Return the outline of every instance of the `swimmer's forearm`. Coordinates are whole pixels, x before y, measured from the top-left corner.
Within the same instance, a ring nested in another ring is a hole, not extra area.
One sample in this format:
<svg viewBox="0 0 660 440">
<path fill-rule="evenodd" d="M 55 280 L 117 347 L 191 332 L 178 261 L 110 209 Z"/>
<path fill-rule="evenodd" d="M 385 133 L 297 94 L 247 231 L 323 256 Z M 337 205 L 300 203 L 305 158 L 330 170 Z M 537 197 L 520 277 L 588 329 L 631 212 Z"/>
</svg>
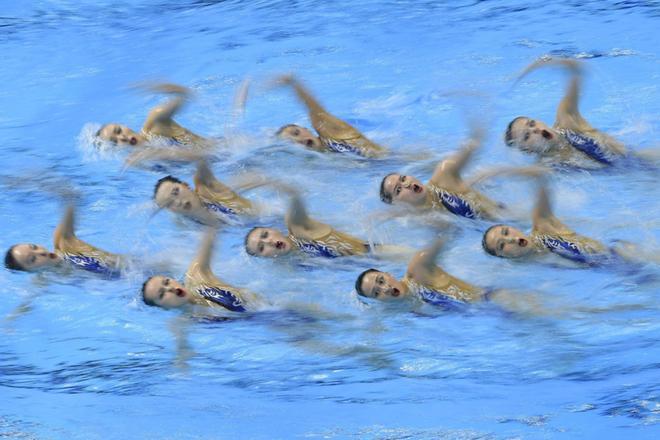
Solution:
<svg viewBox="0 0 660 440">
<path fill-rule="evenodd" d="M 489 169 L 479 173 L 465 183 L 469 186 L 475 185 L 492 178 L 504 176 L 516 176 L 537 177 L 550 172 L 551 170 L 545 167 L 533 165 L 532 166 L 522 167 L 501 167 Z"/>
<path fill-rule="evenodd" d="M 62 219 L 60 223 L 57 227 L 54 234 L 54 244 L 56 249 L 60 248 L 62 244 L 61 242 L 62 240 L 71 238 L 75 236 L 74 230 L 75 218 L 74 210 L 73 206 L 68 206 Z"/>
</svg>

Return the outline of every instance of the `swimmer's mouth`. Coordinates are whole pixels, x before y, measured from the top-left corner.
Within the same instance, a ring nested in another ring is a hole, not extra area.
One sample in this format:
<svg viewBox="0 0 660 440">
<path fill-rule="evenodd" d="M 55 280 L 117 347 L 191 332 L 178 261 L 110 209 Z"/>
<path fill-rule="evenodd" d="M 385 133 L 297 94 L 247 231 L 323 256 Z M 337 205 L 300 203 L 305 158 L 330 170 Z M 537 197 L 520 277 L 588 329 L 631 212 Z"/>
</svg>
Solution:
<svg viewBox="0 0 660 440">
<path fill-rule="evenodd" d="M 181 288 L 177 288 L 175 291 L 175 292 L 177 296 L 182 298 L 186 296 L 186 292 L 182 289 Z"/>
<path fill-rule="evenodd" d="M 129 143 L 132 145 L 136 145 L 137 143 L 138 142 L 136 137 L 131 137 Z"/>
<path fill-rule="evenodd" d="M 553 137 L 552 133 L 551 133 L 547 130 L 543 129 L 541 133 L 544 139 L 545 138 L 547 140 L 551 140 Z"/>
<path fill-rule="evenodd" d="M 518 241 L 518 245 L 521 247 L 526 247 L 528 245 L 528 241 L 524 238 L 519 238 Z"/>
<path fill-rule="evenodd" d="M 420 193 L 424 190 L 423 189 L 420 185 L 416 184 L 413 184 L 413 192 L 418 193 Z"/>
<path fill-rule="evenodd" d="M 285 248 L 285 243 L 282 241 L 277 241 L 275 246 L 277 250 L 278 249 L 281 250 Z"/>
<path fill-rule="evenodd" d="M 400 292 L 398 288 L 393 288 L 391 292 L 391 296 L 394 297 L 398 297 L 400 294 Z"/>
<path fill-rule="evenodd" d="M 49 253 L 48 257 L 51 259 L 57 259 L 58 257 L 58 255 L 54 253 L 50 252 L 52 253 Z"/>
<path fill-rule="evenodd" d="M 312 147 L 314 144 L 313 140 L 309 139 L 304 143 L 309 147 Z"/>
</svg>

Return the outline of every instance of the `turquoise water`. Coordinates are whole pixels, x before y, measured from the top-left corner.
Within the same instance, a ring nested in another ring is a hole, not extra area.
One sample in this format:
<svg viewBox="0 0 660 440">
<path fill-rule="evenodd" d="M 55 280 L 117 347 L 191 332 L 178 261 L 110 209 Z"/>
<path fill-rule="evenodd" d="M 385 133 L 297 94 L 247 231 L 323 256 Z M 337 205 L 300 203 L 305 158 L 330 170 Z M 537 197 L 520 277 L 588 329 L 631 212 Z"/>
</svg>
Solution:
<svg viewBox="0 0 660 440">
<path fill-rule="evenodd" d="M 341 229 L 381 241 L 423 248 L 432 233 L 414 220 L 398 220 L 374 228 L 367 215 L 389 209 L 377 199 L 381 176 L 397 169 L 428 178 L 428 165 L 454 150 L 466 134 L 465 113 L 479 113 L 489 131 L 488 141 L 470 168 L 474 172 L 496 164 L 529 164 L 530 158 L 503 146 L 501 135 L 511 118 L 525 113 L 551 123 L 566 80 L 558 70 L 538 71 L 512 89 L 514 75 L 540 55 L 561 55 L 584 59 L 588 71 L 580 108 L 594 125 L 622 139 L 633 149 L 657 146 L 660 66 L 657 31 L 660 9 L 654 2 L 432 2 L 370 1 L 176 2 L 6 2 L 0 15 L 1 83 L 0 129 L 2 249 L 26 240 L 49 245 L 63 208 L 55 194 L 71 186 L 81 193 L 77 229 L 79 237 L 107 250 L 171 264 L 172 275 L 182 275 L 199 242 L 200 230 L 163 212 L 150 220 L 152 187 L 162 173 L 146 170 L 121 170 L 123 153 L 96 152 L 88 136 L 101 123 L 115 121 L 137 128 L 160 98 L 135 92 L 128 86 L 142 80 L 168 80 L 193 87 L 197 96 L 176 120 L 205 136 L 227 136 L 234 91 L 246 76 L 254 80 L 244 118 L 231 132 L 239 135 L 212 169 L 222 181 L 255 169 L 294 182 L 304 192 L 311 214 Z M 410 314 L 358 302 L 352 290 L 356 274 L 373 265 L 403 276 L 405 263 L 369 260 L 321 261 L 315 268 L 249 258 L 241 248 L 247 225 L 232 225 L 221 232 L 212 268 L 223 279 L 263 295 L 275 304 L 274 310 L 243 319 L 219 322 L 196 320 L 186 327 L 192 357 L 177 359 L 176 313 L 145 307 L 138 296 L 144 277 L 139 271 L 115 282 L 84 275 L 62 278 L 0 271 L 5 291 L 0 302 L 0 435 L 19 438 L 461 438 L 656 438 L 660 433 L 658 266 L 647 265 L 631 270 L 583 269 L 511 262 L 485 256 L 479 246 L 486 223 L 456 221 L 459 230 L 439 262 L 450 273 L 478 285 L 534 291 L 565 310 L 554 318 L 522 318 L 483 308 L 466 314 Z M 624 238 L 654 250 L 660 248 L 657 170 L 626 172 L 557 172 L 551 183 L 556 214 L 581 233 L 607 242 Z M 288 91 L 266 89 L 264 82 L 282 72 L 296 72 L 329 109 L 396 153 L 431 152 L 432 158 L 421 164 L 394 159 L 373 162 L 309 153 L 275 143 L 272 136 L 279 126 L 292 122 L 309 125 L 305 112 Z M 523 179 L 488 183 L 484 192 L 517 208 L 523 218 L 531 208 L 532 186 Z M 266 190 L 250 196 L 273 209 L 263 223 L 280 225 L 284 201 Z M 316 305 L 323 312 L 303 316 L 277 311 L 291 303 Z M 169 170 L 187 182 L 193 180 L 190 166 Z M 447 96 L 458 90 L 478 93 L 473 99 Z M 578 307 L 601 308 L 600 313 L 580 311 Z"/>
</svg>

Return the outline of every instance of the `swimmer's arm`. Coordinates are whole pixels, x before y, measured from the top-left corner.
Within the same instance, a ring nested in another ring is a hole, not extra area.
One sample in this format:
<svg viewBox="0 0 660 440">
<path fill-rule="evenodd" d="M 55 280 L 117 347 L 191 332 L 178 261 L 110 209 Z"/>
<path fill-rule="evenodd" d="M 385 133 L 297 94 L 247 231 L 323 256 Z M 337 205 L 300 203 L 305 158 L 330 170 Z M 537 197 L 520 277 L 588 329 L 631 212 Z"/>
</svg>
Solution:
<svg viewBox="0 0 660 440">
<path fill-rule="evenodd" d="M 213 275 L 210 266 L 217 230 L 211 228 L 207 228 L 196 257 L 191 264 L 188 272 L 192 272 L 195 270 L 205 275 Z"/>
<path fill-rule="evenodd" d="M 483 182 L 489 179 L 502 176 L 513 176 L 538 177 L 546 174 L 551 171 L 549 168 L 537 165 L 531 165 L 533 166 L 517 167 L 498 167 L 485 170 L 475 175 L 466 182 L 467 186 L 472 186 Z"/>
<path fill-rule="evenodd" d="M 445 240 L 441 238 L 437 238 L 429 247 L 417 253 L 413 258 L 409 267 L 409 271 L 413 272 L 417 269 L 422 269 L 428 271 L 432 271 L 437 267 L 436 263 L 436 259 L 445 246 Z"/>
<path fill-rule="evenodd" d="M 430 180 L 432 183 L 440 181 L 444 175 L 448 174 L 455 179 L 460 179 L 460 174 L 461 172 L 470 160 L 475 152 L 481 145 L 483 141 L 484 134 L 483 130 L 473 127 L 471 135 L 463 148 L 462 148 L 455 154 L 449 158 L 440 162 L 437 166 Z"/>
<path fill-rule="evenodd" d="M 291 86 L 300 100 L 304 103 L 311 115 L 321 113 L 325 114 L 327 112 L 323 106 L 315 99 L 308 89 L 303 86 L 297 78 L 292 75 L 284 75 L 278 78 L 278 83 Z"/>
<path fill-rule="evenodd" d="M 124 169 L 130 167 L 134 167 L 148 161 L 188 162 L 193 162 L 208 158 L 209 154 L 209 151 L 201 150 L 178 149 L 166 148 L 145 148 L 133 151 L 126 159 L 124 163 Z"/>
<path fill-rule="evenodd" d="M 68 206 L 62 219 L 60 223 L 57 227 L 54 233 L 54 248 L 60 250 L 63 245 L 65 240 L 69 240 L 73 238 L 76 238 L 74 230 L 75 222 L 75 215 L 73 206 Z"/>
<path fill-rule="evenodd" d="M 300 226 L 307 229 L 313 229 L 314 227 L 313 221 L 309 216 L 303 201 L 299 193 L 291 187 L 286 186 L 281 188 L 283 190 L 287 192 L 290 197 L 290 201 L 289 208 L 287 212 L 287 224 L 290 225 Z"/>
<path fill-rule="evenodd" d="M 209 167 L 206 161 L 199 161 L 197 169 L 194 178 L 195 187 L 204 186 L 215 191 L 220 192 L 233 192 L 230 188 L 222 183 L 216 179 Z"/>
<path fill-rule="evenodd" d="M 539 189 L 536 204 L 533 211 L 532 215 L 533 225 L 534 229 L 539 229 L 543 225 L 547 224 L 551 222 L 555 219 L 552 211 L 547 190 L 543 184 Z"/>
<path fill-rule="evenodd" d="M 143 128 L 147 132 L 156 122 L 162 122 L 171 120 L 173 117 L 187 101 L 191 94 L 190 89 L 175 84 L 163 83 L 144 86 L 146 89 L 157 92 L 173 95 L 175 96 L 164 104 L 156 107 L 150 111 Z"/>
</svg>

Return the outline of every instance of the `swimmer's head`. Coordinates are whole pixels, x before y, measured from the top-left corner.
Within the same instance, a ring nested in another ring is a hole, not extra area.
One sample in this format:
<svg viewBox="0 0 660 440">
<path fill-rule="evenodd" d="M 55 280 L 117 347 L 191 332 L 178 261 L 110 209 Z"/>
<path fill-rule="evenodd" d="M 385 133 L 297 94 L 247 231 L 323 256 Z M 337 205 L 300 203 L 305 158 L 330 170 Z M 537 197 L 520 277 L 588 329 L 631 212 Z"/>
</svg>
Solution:
<svg viewBox="0 0 660 440">
<path fill-rule="evenodd" d="M 62 258 L 58 255 L 41 246 L 33 244 L 16 244 L 7 251 L 5 258 L 5 266 L 10 269 L 25 271 L 36 271 L 41 269 L 45 269 L 57 266 L 62 262 Z"/>
<path fill-rule="evenodd" d="M 278 130 L 276 134 L 279 138 L 291 141 L 308 147 L 317 149 L 322 147 L 322 143 L 318 136 L 316 136 L 308 129 L 294 124 L 290 124 L 282 127 Z"/>
<path fill-rule="evenodd" d="M 506 225 L 494 225 L 485 231 L 482 241 L 482 246 L 487 253 L 494 256 L 505 258 L 518 258 L 523 257 L 533 252 L 533 247 L 528 236 L 521 231 L 513 227 Z"/>
<path fill-rule="evenodd" d="M 146 137 L 142 134 L 136 132 L 124 125 L 113 123 L 103 125 L 97 132 L 95 136 L 105 141 L 121 146 L 135 146 L 146 142 Z"/>
<path fill-rule="evenodd" d="M 408 290 L 403 283 L 399 281 L 390 274 L 373 269 L 368 269 L 360 274 L 357 279 L 355 285 L 355 290 L 360 296 L 377 299 L 383 301 L 387 301 L 398 300 L 408 296 Z"/>
<path fill-rule="evenodd" d="M 161 208 L 166 208 L 174 212 L 185 214 L 193 214 L 199 210 L 205 209 L 200 198 L 196 193 L 192 191 L 188 184 L 172 176 L 167 176 L 160 179 L 155 186 L 154 191 L 154 199 L 157 205 Z"/>
<path fill-rule="evenodd" d="M 245 248 L 248 254 L 254 256 L 267 257 L 272 258 L 288 254 L 294 249 L 294 244 L 289 238 L 285 236 L 279 231 L 273 228 L 255 227 L 246 235 L 245 242 Z"/>
<path fill-rule="evenodd" d="M 523 151 L 535 153 L 543 153 L 552 147 L 557 141 L 557 134 L 554 129 L 548 126 L 543 122 L 526 117 L 521 116 L 516 118 L 510 122 L 505 133 L 505 142 L 507 146 L 515 146 Z"/>
<path fill-rule="evenodd" d="M 382 201 L 389 204 L 396 202 L 401 202 L 417 206 L 423 205 L 426 202 L 427 190 L 424 185 L 419 180 L 414 177 L 395 173 L 391 173 L 384 177 L 381 183 L 380 190 L 380 196 Z"/>
<path fill-rule="evenodd" d="M 142 298 L 146 305 L 161 307 L 167 309 L 178 308 L 193 301 L 185 287 L 170 277 L 160 276 L 153 276 L 145 281 L 142 287 Z"/>
</svg>

